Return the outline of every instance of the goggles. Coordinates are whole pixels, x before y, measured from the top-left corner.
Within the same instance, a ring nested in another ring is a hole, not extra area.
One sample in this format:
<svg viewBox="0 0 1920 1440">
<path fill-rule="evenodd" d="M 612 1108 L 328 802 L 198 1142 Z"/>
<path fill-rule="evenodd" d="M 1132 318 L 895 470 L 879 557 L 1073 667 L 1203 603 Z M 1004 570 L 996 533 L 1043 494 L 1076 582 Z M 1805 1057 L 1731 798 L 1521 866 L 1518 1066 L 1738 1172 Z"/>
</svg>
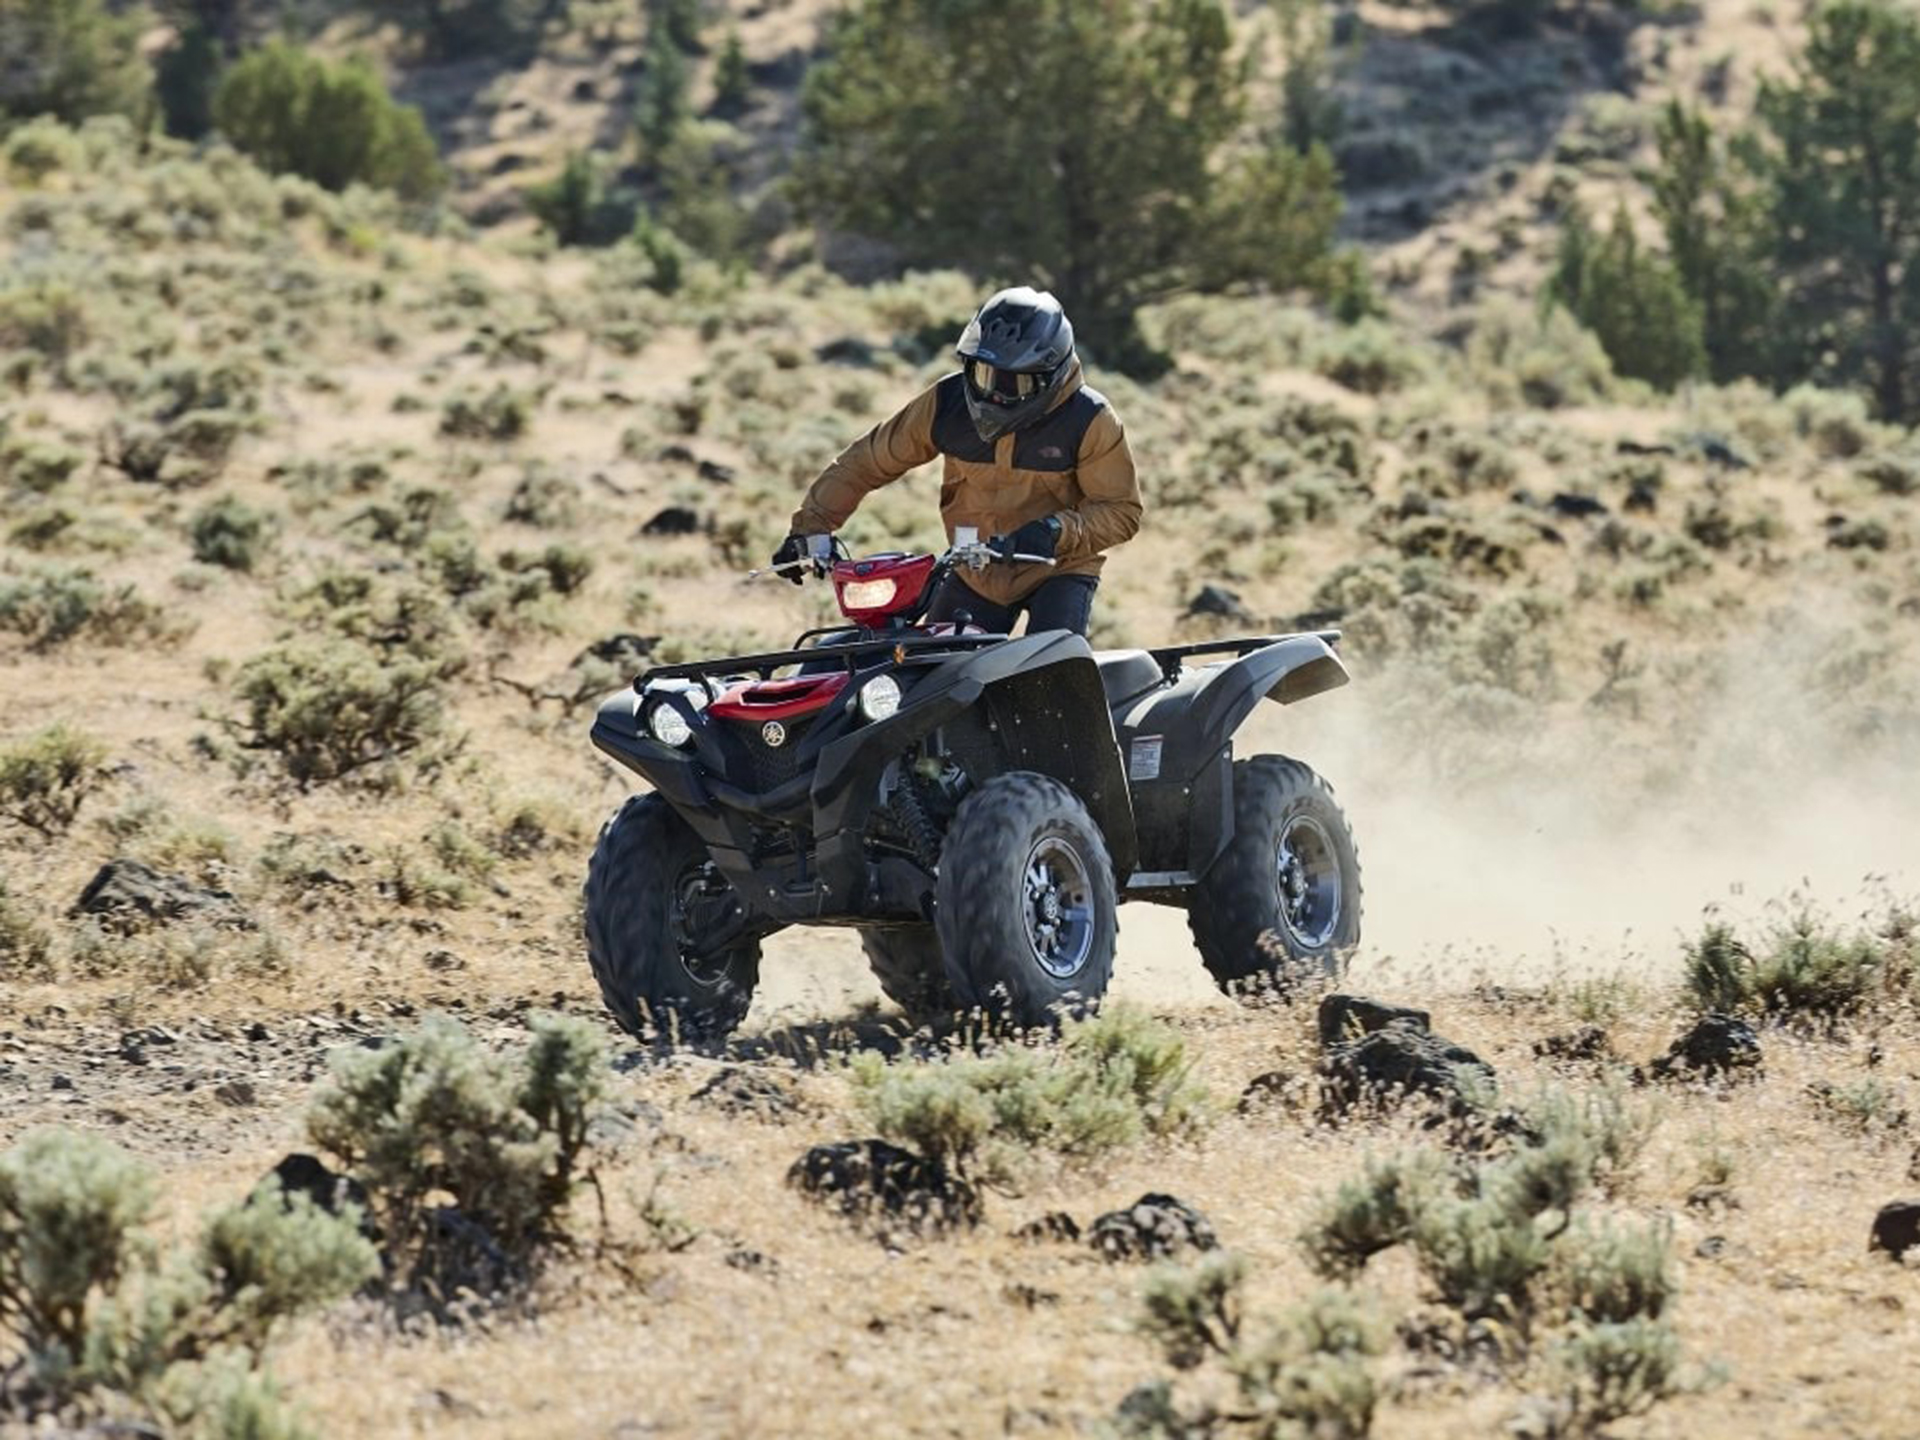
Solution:
<svg viewBox="0 0 1920 1440">
<path fill-rule="evenodd" d="M 1030 398 L 1041 390 L 1050 378 L 1050 372 L 1019 372 L 1003 369 L 981 360 L 965 361 L 965 372 L 968 382 L 977 395 L 991 403 L 999 405 L 1012 405 Z"/>
</svg>

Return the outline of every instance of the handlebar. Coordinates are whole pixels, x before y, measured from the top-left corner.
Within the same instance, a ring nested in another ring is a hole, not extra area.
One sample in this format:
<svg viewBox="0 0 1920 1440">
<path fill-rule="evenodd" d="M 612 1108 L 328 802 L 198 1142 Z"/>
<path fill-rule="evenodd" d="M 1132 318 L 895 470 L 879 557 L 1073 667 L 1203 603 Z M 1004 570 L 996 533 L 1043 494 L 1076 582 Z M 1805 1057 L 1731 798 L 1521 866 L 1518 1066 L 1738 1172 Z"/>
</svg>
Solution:
<svg viewBox="0 0 1920 1440">
<path fill-rule="evenodd" d="M 941 556 L 936 564 L 936 577 L 958 567 L 978 572 L 995 563 L 1031 563 L 1054 567 L 1059 563 L 1056 557 L 1024 553 L 1004 554 L 986 542 L 976 539 L 958 541 Z M 816 537 L 828 539 L 831 548 L 821 550 L 805 558 L 749 570 L 743 579 L 753 581 L 765 576 L 784 577 L 795 571 L 810 573 L 816 578 L 827 577 L 836 559 L 850 558 L 838 540 L 832 537 Z"/>
</svg>

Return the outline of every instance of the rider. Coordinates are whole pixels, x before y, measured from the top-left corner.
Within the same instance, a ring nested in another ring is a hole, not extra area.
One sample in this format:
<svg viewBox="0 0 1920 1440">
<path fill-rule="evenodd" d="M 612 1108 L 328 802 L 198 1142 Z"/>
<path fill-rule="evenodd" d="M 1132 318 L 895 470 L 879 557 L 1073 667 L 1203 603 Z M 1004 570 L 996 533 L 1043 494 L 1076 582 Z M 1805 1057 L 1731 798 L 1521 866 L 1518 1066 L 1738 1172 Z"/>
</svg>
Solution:
<svg viewBox="0 0 1920 1440">
<path fill-rule="evenodd" d="M 810 536 L 830 534 L 844 524 L 865 496 L 937 456 L 943 457 L 940 511 L 950 543 L 958 526 L 971 527 L 1002 555 L 1036 555 L 1055 559 L 1054 566 L 1020 561 L 949 574 L 931 601 L 927 623 L 972 623 L 992 633 L 1006 634 L 1024 611 L 1028 633 L 1065 629 L 1085 636 L 1105 551 L 1137 533 L 1143 510 L 1131 454 L 1120 422 L 1104 397 L 1084 384 L 1070 321 L 1053 295 L 1019 286 L 993 294 L 966 328 L 957 347 L 962 370 L 941 379 L 841 453 L 811 485 L 774 560 L 796 584 L 801 582 Z"/>
</svg>

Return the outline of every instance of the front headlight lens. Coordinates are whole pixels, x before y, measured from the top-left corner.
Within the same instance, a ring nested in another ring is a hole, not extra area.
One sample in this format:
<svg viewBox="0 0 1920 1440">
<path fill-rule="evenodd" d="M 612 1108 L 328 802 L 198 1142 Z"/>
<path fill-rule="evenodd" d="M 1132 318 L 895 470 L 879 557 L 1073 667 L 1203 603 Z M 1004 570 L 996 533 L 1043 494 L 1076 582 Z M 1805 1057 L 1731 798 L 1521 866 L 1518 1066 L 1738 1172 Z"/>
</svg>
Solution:
<svg viewBox="0 0 1920 1440">
<path fill-rule="evenodd" d="M 892 605 L 897 593 L 897 583 L 892 577 L 883 579 L 849 582 L 842 586 L 840 594 L 841 606 L 847 611 L 880 609 Z"/>
<path fill-rule="evenodd" d="M 900 707 L 902 695 L 899 685 L 891 676 L 881 675 L 866 682 L 859 692 L 857 704 L 861 714 L 866 720 L 875 722 L 887 719 L 896 714 Z"/>
<path fill-rule="evenodd" d="M 668 746 L 679 747 L 688 743 L 692 737 L 692 726 L 686 717 L 671 704 L 662 702 L 653 706 L 648 717 L 648 728 L 655 739 Z"/>
</svg>

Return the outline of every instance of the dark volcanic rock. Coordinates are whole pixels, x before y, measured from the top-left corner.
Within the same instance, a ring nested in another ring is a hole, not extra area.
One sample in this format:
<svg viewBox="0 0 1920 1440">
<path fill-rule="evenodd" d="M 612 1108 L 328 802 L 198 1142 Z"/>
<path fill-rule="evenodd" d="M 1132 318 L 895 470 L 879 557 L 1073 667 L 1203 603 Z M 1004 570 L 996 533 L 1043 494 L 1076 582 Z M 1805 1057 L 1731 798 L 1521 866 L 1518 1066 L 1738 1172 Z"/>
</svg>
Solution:
<svg viewBox="0 0 1920 1440">
<path fill-rule="evenodd" d="M 668 506 L 659 511 L 641 526 L 641 534 L 649 536 L 684 536 L 696 534 L 702 527 L 701 517 L 693 509 L 683 506 Z"/>
<path fill-rule="evenodd" d="M 1322 1116 L 1333 1116 L 1361 1104 L 1375 1103 L 1414 1093 L 1430 1096 L 1457 1108 L 1466 1108 L 1470 1090 L 1493 1082 L 1495 1070 L 1474 1052 L 1428 1030 L 1423 1012 L 1385 1018 L 1381 1027 L 1361 1034 L 1357 1039 L 1328 1045 L 1320 1065 Z M 1381 1018 L 1389 1006 L 1374 1012 L 1352 1007 L 1349 1012 L 1358 1023 Z"/>
<path fill-rule="evenodd" d="M 1570 492 L 1560 492 L 1552 496 L 1547 505 L 1554 513 L 1570 518 L 1585 518 L 1609 513 L 1606 504 L 1597 498 Z"/>
<path fill-rule="evenodd" d="M 1082 1235 L 1080 1227 L 1070 1214 L 1063 1211 L 1050 1212 L 1024 1224 L 1013 1232 L 1014 1239 L 1029 1243 L 1068 1242 L 1078 1241 Z"/>
<path fill-rule="evenodd" d="M 1199 1211 L 1170 1195 L 1148 1192 L 1128 1208 L 1105 1213 L 1094 1220 L 1087 1231 L 1090 1245 L 1109 1261 L 1167 1258 L 1188 1249 L 1205 1250 L 1218 1249 L 1218 1241 L 1210 1222 Z"/>
<path fill-rule="evenodd" d="M 788 1170 L 787 1183 L 854 1219 L 897 1218 L 914 1230 L 935 1231 L 978 1225 L 981 1208 L 978 1194 L 968 1182 L 949 1173 L 943 1165 L 878 1139 L 866 1139 L 813 1146 Z"/>
<path fill-rule="evenodd" d="M 1545 1059 L 1582 1060 L 1601 1060 L 1610 1058 L 1613 1054 L 1606 1029 L 1598 1024 L 1588 1024 L 1568 1033 L 1544 1037 L 1532 1046 L 1534 1056 Z"/>
<path fill-rule="evenodd" d="M 789 1083 L 762 1069 L 729 1065 L 715 1074 L 690 1097 L 694 1102 L 713 1107 L 732 1115 L 749 1115 L 765 1119 L 777 1119 L 796 1111 L 800 1107 Z"/>
<path fill-rule="evenodd" d="M 1431 1018 L 1428 1011 L 1391 1005 L 1356 995 L 1336 993 L 1325 996 L 1320 1002 L 1317 1014 L 1318 1035 L 1323 1047 L 1347 1043 L 1395 1024 L 1404 1024 L 1422 1033 L 1430 1032 Z"/>
<path fill-rule="evenodd" d="M 1242 623 L 1254 623 L 1254 618 L 1237 593 L 1223 586 L 1208 584 L 1203 586 L 1188 603 L 1187 614 L 1216 616 Z"/>
<path fill-rule="evenodd" d="M 1730 1015 L 1712 1013 L 1704 1016 L 1673 1042 L 1667 1054 L 1654 1061 L 1651 1070 L 1656 1079 L 1676 1078 L 1689 1074 L 1718 1075 L 1760 1069 L 1763 1059 L 1760 1041 L 1752 1026 L 1745 1021 Z"/>
<path fill-rule="evenodd" d="M 1898 1262 L 1908 1250 L 1920 1248 L 1920 1200 L 1890 1202 L 1879 1210 L 1873 1223 L 1868 1252 L 1883 1251 Z"/>
<path fill-rule="evenodd" d="M 80 895 L 71 913 L 98 917 L 107 927 L 124 934 L 144 929 L 151 925 L 189 919 L 242 928 L 249 923 L 231 893 L 196 886 L 182 877 L 165 874 L 132 859 L 117 859 L 102 866 Z"/>
<path fill-rule="evenodd" d="M 338 1214 L 344 1204 L 352 1204 L 366 1211 L 368 1196 L 364 1186 L 350 1176 L 334 1171 L 315 1155 L 301 1152 L 287 1154 L 256 1186 L 247 1203 L 251 1204 L 262 1195 L 267 1180 L 278 1180 L 283 1205 L 295 1195 L 305 1195 L 319 1208 L 331 1214 Z"/>
</svg>

